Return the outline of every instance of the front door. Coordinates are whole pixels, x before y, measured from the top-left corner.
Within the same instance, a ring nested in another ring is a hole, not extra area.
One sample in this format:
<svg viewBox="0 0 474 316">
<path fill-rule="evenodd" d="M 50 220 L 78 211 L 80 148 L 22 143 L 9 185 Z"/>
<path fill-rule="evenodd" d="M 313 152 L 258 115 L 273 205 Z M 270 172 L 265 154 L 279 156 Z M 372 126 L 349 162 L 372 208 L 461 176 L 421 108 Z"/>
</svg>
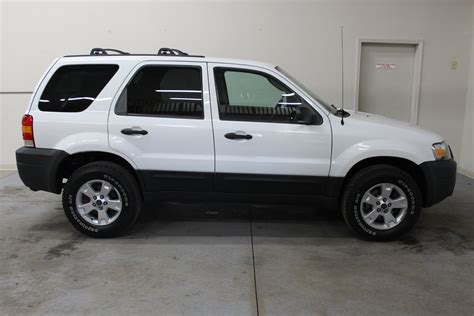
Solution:
<svg viewBox="0 0 474 316">
<path fill-rule="evenodd" d="M 126 156 L 136 164 L 143 178 L 146 191 L 212 191 L 214 182 L 214 150 L 206 63 L 162 62 L 147 62 L 138 65 L 125 81 L 109 117 L 109 139 L 110 147 Z"/>
<path fill-rule="evenodd" d="M 223 192 L 292 194 L 308 194 L 315 195 L 322 194 L 327 183 L 330 164 L 331 146 L 331 127 L 326 115 L 320 112 L 298 93 L 297 88 L 276 72 L 261 68 L 222 64 L 208 64 L 215 145 L 216 163 L 216 190 Z M 303 108 L 312 111 L 317 119 L 310 125 L 297 122 L 297 114 Z"/>
</svg>

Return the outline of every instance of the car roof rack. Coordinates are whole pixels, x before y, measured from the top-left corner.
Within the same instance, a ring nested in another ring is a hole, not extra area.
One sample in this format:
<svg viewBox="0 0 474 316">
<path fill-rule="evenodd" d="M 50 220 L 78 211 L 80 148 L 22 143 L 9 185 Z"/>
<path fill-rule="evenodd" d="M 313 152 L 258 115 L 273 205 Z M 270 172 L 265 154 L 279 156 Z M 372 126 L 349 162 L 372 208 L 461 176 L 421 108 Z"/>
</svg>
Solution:
<svg viewBox="0 0 474 316">
<path fill-rule="evenodd" d="M 90 55 L 109 55 L 109 52 L 112 52 L 121 55 L 129 55 L 129 53 L 128 52 L 124 52 L 120 50 L 108 48 L 94 48 L 90 51 Z"/>
<path fill-rule="evenodd" d="M 162 47 L 164 48 L 160 48 L 157 54 L 157 55 L 162 56 L 182 57 L 200 57 L 202 58 L 206 56 L 201 55 L 189 55 L 189 54 L 178 49 L 170 48 Z"/>
<path fill-rule="evenodd" d="M 157 54 L 157 55 L 161 55 L 170 56 L 168 55 L 175 56 L 189 56 L 189 54 L 177 49 L 169 48 L 160 48 Z"/>
<path fill-rule="evenodd" d="M 158 56 L 181 57 L 200 57 L 202 58 L 206 56 L 198 55 L 189 55 L 189 54 L 178 49 L 164 47 L 159 49 L 157 54 Z M 147 55 L 152 56 L 152 54 L 132 54 L 117 49 L 107 48 L 94 48 L 90 51 L 90 55 L 95 55 L 93 56 L 102 55 Z M 109 54 L 112 53 L 114 54 Z"/>
</svg>

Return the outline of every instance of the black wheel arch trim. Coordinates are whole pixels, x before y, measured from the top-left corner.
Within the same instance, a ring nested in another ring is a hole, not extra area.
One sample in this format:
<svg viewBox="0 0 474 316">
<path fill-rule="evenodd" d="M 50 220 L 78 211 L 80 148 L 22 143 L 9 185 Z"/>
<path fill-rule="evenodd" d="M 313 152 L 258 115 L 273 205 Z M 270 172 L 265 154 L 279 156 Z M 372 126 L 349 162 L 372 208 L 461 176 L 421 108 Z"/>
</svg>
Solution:
<svg viewBox="0 0 474 316">
<path fill-rule="evenodd" d="M 69 154 L 63 150 L 27 147 L 21 147 L 16 152 L 17 168 L 21 179 L 25 185 L 34 191 L 40 190 L 58 194 L 61 193 L 63 186 L 62 180 L 69 177 L 78 168 L 88 163 L 100 161 L 108 161 L 117 163 L 130 171 L 137 181 L 143 193 L 144 181 L 139 172 L 125 159 L 115 154 L 106 152 L 96 151 L 79 152 L 73 154 Z"/>
</svg>

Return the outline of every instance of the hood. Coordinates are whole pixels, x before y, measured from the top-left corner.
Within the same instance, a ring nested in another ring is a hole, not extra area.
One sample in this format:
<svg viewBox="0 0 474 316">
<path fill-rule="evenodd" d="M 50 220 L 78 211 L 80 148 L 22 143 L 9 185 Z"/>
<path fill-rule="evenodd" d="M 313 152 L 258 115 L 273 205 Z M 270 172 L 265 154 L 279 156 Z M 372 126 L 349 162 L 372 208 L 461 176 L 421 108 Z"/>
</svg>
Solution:
<svg viewBox="0 0 474 316">
<path fill-rule="evenodd" d="M 410 140 L 426 141 L 432 143 L 443 141 L 443 138 L 439 135 L 429 130 L 410 124 L 410 123 L 393 119 L 380 115 L 362 112 L 346 111 L 350 113 L 350 116 L 344 119 L 345 124 L 353 125 L 361 128 L 364 130 L 369 129 L 375 133 L 388 138 L 399 138 Z M 416 136 L 416 140 L 412 138 Z"/>
<path fill-rule="evenodd" d="M 341 118 L 333 115 L 330 116 L 332 130 L 333 132 L 333 146 L 335 154 L 347 151 L 353 156 L 355 151 L 360 155 L 360 159 L 376 156 L 391 156 L 405 158 L 418 164 L 426 161 L 433 160 L 432 144 L 443 141 L 441 136 L 428 130 L 412 125 L 408 123 L 388 118 L 383 116 L 360 112 L 347 111 L 352 115 L 344 119 L 344 125 L 341 125 Z"/>
</svg>

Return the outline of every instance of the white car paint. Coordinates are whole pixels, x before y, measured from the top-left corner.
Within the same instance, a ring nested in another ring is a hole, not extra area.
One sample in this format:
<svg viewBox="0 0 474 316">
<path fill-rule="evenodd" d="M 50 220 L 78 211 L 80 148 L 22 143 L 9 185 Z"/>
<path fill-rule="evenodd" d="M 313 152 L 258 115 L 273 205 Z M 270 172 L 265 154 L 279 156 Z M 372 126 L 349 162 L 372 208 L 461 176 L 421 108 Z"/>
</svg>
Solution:
<svg viewBox="0 0 474 316">
<path fill-rule="evenodd" d="M 273 65 L 246 60 L 211 58 L 147 56 L 84 56 L 61 58 L 52 63 L 40 82 L 26 112 L 34 117 L 35 147 L 59 149 L 71 154 L 89 151 L 101 151 L 116 154 L 127 160 L 135 169 L 157 169 L 161 170 L 304 175 L 328 175 L 343 178 L 353 165 L 366 158 L 384 156 L 404 158 L 417 164 L 434 159 L 430 145 L 443 140 L 440 136 L 428 131 L 380 116 L 352 112 L 341 126 L 341 118 L 333 115 L 288 78 L 276 71 Z M 208 76 L 206 69 L 218 64 L 241 68 L 256 69 L 268 73 L 282 81 L 306 99 L 323 117 L 323 125 L 311 126 L 293 124 L 219 121 L 216 93 L 211 70 Z M 115 102 L 128 81 L 141 64 L 187 64 L 200 65 L 203 71 L 205 120 L 119 116 L 114 113 Z M 82 112 L 74 113 L 43 112 L 38 109 L 39 98 L 51 76 L 60 66 L 75 64 L 100 64 L 104 63 L 117 64 L 120 68 L 89 108 Z M 125 138 L 120 133 L 121 129 L 135 126 L 152 130 L 155 137 L 134 136 Z M 245 131 L 256 136 L 252 141 L 229 141 L 221 137 L 225 132 Z"/>
<path fill-rule="evenodd" d="M 381 116 L 365 113 L 355 113 L 351 111 L 351 116 L 344 120 L 344 125 L 341 124 L 341 117 L 329 116 L 333 130 L 333 150 L 330 176 L 340 177 L 344 177 L 353 165 L 364 159 L 383 156 L 384 157 L 394 157 L 403 158 L 411 161 L 416 164 L 420 164 L 426 161 L 434 161 L 431 144 L 442 141 L 442 137 L 434 133 L 406 123 Z"/>
</svg>

